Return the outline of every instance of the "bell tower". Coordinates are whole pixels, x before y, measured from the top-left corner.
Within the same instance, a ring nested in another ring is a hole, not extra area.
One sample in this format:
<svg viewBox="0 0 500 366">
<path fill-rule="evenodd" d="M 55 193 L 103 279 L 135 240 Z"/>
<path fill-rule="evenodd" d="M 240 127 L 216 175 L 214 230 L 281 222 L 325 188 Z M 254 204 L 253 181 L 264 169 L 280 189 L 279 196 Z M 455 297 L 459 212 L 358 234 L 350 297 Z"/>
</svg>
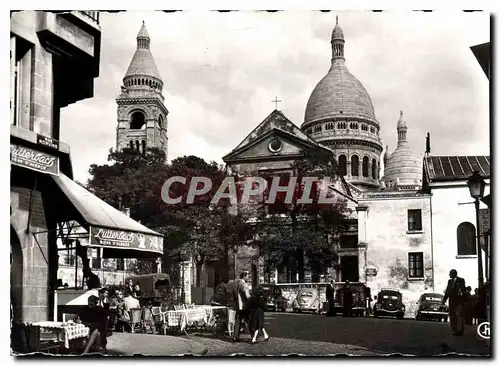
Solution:
<svg viewBox="0 0 500 366">
<path fill-rule="evenodd" d="M 125 148 L 131 148 L 143 152 L 148 148 L 158 148 L 168 154 L 167 117 L 169 112 L 164 104 L 163 83 L 150 49 L 151 40 L 144 22 L 137 36 L 137 48 L 124 77 L 120 95 L 116 98 L 118 123 L 117 127 L 116 148 L 119 152 Z"/>
</svg>

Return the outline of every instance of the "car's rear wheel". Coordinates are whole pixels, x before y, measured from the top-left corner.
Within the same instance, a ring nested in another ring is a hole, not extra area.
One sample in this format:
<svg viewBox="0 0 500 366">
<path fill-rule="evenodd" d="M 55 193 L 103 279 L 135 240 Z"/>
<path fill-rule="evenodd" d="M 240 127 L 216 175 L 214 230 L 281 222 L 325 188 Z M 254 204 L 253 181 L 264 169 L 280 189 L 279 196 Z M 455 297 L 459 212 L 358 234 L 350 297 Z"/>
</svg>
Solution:
<svg viewBox="0 0 500 366">
<path fill-rule="evenodd" d="M 399 314 L 398 316 L 397 314 L 397 319 L 401 319 L 399 320 L 404 319 L 404 314 Z"/>
<path fill-rule="evenodd" d="M 376 310 L 374 313 L 374 317 L 378 318 L 379 316 L 379 314 Z"/>
</svg>

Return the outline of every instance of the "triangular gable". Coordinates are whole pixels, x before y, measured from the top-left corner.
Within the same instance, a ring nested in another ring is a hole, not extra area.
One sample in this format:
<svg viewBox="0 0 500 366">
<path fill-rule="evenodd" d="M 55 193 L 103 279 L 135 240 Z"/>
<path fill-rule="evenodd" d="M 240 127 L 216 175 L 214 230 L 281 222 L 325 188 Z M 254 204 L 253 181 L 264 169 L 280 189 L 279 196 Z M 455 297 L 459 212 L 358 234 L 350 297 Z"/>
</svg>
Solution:
<svg viewBox="0 0 500 366">
<path fill-rule="evenodd" d="M 234 150 L 225 156 L 223 157 L 223 161 L 233 160 L 237 158 L 260 157 L 270 157 L 268 158 L 284 157 L 292 155 L 297 156 L 302 154 L 304 150 L 309 150 L 311 149 L 328 152 L 333 154 L 330 149 L 313 141 L 305 140 L 296 135 L 278 128 L 272 128 L 263 134 L 252 140 L 250 143 L 243 145 L 239 148 Z M 292 146 L 297 149 L 283 149 L 284 153 L 277 155 L 270 153 L 263 153 L 263 151 L 267 151 L 267 146 L 264 150 L 258 145 L 267 144 L 274 137 L 279 137 L 286 146 L 290 147 Z"/>
<path fill-rule="evenodd" d="M 275 110 L 267 117 L 251 132 L 245 138 L 233 151 L 238 150 L 247 145 L 252 143 L 252 142 L 273 129 L 279 129 L 290 134 L 294 135 L 302 140 L 314 145 L 318 145 L 318 143 L 309 137 L 296 125 L 291 121 L 280 111 Z"/>
</svg>

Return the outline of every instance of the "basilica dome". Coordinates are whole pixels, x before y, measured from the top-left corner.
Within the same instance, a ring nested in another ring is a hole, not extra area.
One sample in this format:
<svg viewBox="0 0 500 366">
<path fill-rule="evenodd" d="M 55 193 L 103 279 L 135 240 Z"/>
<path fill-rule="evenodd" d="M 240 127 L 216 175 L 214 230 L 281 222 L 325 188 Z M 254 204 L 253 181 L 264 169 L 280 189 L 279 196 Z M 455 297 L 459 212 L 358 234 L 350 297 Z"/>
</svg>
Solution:
<svg viewBox="0 0 500 366">
<path fill-rule="evenodd" d="M 361 82 L 347 69 L 344 54 L 345 39 L 343 31 L 339 25 L 337 16 L 337 21 L 331 36 L 331 43 L 332 53 L 331 66 L 327 73 L 319 82 L 313 90 L 306 106 L 304 120 L 301 127 L 305 133 L 319 143 L 329 148 L 333 151 L 338 163 L 340 173 L 344 176 L 346 181 L 353 184 L 364 191 L 379 188 L 380 155 L 383 149 L 379 136 L 380 126 L 376 118 L 371 98 Z"/>
<path fill-rule="evenodd" d="M 344 63 L 334 63 L 327 74 L 324 76 L 314 89 L 309 98 L 305 112 L 304 125 L 318 121 L 335 118 L 350 117 L 357 117 L 376 121 L 373 104 L 368 93 L 360 81 L 353 75 L 349 71 Z"/>
<path fill-rule="evenodd" d="M 384 166 L 385 164 L 383 181 L 387 187 L 393 187 L 397 185 L 401 185 L 420 186 L 422 177 L 422 156 L 414 152 L 407 142 L 407 124 L 403 119 L 403 112 L 400 113 L 400 118 L 397 124 L 398 144 L 392 155 L 388 153 L 388 148 L 386 148 L 386 152 L 384 158 Z"/>
</svg>

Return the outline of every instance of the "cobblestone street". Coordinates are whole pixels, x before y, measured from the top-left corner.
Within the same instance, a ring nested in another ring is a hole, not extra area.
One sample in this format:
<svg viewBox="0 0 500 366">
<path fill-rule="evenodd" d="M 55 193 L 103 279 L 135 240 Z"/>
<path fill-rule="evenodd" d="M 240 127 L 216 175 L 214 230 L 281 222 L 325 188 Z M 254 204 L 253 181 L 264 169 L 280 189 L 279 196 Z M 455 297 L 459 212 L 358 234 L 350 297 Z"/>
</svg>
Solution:
<svg viewBox="0 0 500 366">
<path fill-rule="evenodd" d="M 315 355 L 321 356 L 336 354 L 344 354 L 368 356 L 397 353 L 422 356 L 441 355 L 449 353 L 460 353 L 482 355 L 489 355 L 489 342 L 477 336 L 475 328 L 467 327 L 464 337 L 453 337 L 448 323 L 427 322 L 408 319 L 402 320 L 369 317 L 359 318 L 330 317 L 306 314 L 275 313 L 266 313 L 266 328 L 272 338 L 267 342 L 263 342 L 253 345 L 248 343 L 248 335 L 241 336 L 245 342 L 238 343 L 206 337 L 193 336 L 193 339 L 202 343 L 208 348 L 207 356 L 217 356 L 241 353 L 255 355 L 275 355 L 292 354 Z"/>
</svg>

